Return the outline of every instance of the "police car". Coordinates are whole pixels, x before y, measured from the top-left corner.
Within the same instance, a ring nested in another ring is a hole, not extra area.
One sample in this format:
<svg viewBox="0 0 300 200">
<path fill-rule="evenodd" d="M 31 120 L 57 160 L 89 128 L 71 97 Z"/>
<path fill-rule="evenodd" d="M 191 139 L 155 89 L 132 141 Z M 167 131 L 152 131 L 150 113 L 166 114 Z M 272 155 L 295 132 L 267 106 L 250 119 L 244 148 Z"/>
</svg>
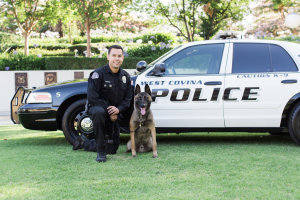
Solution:
<svg viewBox="0 0 300 200">
<path fill-rule="evenodd" d="M 273 134 L 289 134 L 296 143 L 300 145 L 300 44 L 278 41 L 256 40 L 216 40 L 212 41 L 194 42 L 181 45 L 173 49 L 161 57 L 149 64 L 142 61 L 138 63 L 137 69 L 140 73 L 132 78 L 133 88 L 137 83 L 143 88 L 147 83 L 152 91 L 153 101 L 151 107 L 155 120 L 157 132 L 176 132 L 225 131 L 269 132 Z M 12 112 L 14 122 L 20 120 L 24 128 L 46 130 L 62 130 L 69 142 L 73 143 L 78 134 L 84 134 L 91 138 L 93 137 L 92 123 L 89 117 L 85 112 L 87 82 L 80 82 L 35 89 L 29 94 L 23 106 L 21 102 L 24 95 L 24 88 L 17 92 L 12 102 L 12 110 L 18 110 L 16 115 Z M 129 111 L 123 118 L 121 124 L 123 132 L 128 132 Z M 21 99 L 18 104 L 16 99 Z"/>
</svg>

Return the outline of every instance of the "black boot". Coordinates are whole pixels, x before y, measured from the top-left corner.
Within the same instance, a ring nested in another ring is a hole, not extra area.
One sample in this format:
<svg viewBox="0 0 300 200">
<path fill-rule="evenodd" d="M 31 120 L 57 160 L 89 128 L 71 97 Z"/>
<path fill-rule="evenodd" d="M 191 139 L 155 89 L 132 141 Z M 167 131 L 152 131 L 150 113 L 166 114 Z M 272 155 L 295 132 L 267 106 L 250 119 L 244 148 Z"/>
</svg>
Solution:
<svg viewBox="0 0 300 200">
<path fill-rule="evenodd" d="M 97 156 L 96 161 L 99 162 L 106 162 L 106 153 L 104 152 L 101 152 L 97 153 Z"/>
<path fill-rule="evenodd" d="M 89 139 L 85 138 L 87 137 L 83 135 L 79 135 L 75 141 L 73 145 L 73 150 L 75 150 L 82 149 L 84 146 L 84 142 Z"/>
</svg>

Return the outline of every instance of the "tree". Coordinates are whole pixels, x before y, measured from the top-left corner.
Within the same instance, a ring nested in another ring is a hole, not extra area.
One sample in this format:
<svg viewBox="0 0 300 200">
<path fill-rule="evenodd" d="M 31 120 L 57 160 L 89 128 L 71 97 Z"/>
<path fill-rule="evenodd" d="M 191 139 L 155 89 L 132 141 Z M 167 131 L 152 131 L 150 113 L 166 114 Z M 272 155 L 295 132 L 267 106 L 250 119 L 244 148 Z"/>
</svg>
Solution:
<svg viewBox="0 0 300 200">
<path fill-rule="evenodd" d="M 63 37 L 65 32 L 67 32 L 69 37 L 69 42 L 72 43 L 72 29 L 76 23 L 76 21 L 80 19 L 79 17 L 75 15 L 75 12 L 71 5 L 69 1 L 61 0 L 51 0 L 49 3 L 49 9 L 46 10 L 45 15 L 45 22 L 53 27 L 55 27 L 55 30 L 58 31 L 60 37 Z"/>
<path fill-rule="evenodd" d="M 140 11 L 151 10 L 147 12 L 151 13 L 153 10 L 156 15 L 160 15 L 166 18 L 169 24 L 177 29 L 181 35 L 185 37 L 189 41 L 194 41 L 195 34 L 203 32 L 202 36 L 206 39 L 210 39 L 216 32 L 225 26 L 227 21 L 231 20 L 234 21 L 241 20 L 246 12 L 248 11 L 248 6 L 249 0 L 227 0 L 223 1 L 219 0 L 173 0 L 167 4 L 162 0 L 134 0 L 138 3 L 148 6 L 141 6 Z M 136 6 L 135 9 L 139 9 Z"/>
<path fill-rule="evenodd" d="M 15 20 L 18 26 L 21 31 L 24 38 L 24 53 L 26 56 L 29 55 L 29 39 L 34 27 L 38 22 L 38 21 L 43 19 L 45 10 L 50 7 L 48 5 L 49 0 L 40 1 L 38 0 L 5 0 L 2 2 L 5 2 L 6 9 L 5 13 L 7 18 L 9 18 L 13 17 Z"/>
<path fill-rule="evenodd" d="M 234 22 L 238 21 L 243 19 L 245 13 L 247 13 L 249 8 L 248 9 L 249 0 L 225 0 L 227 1 L 216 0 L 210 1 L 212 0 L 210 0 L 201 1 L 204 3 L 203 7 L 203 11 L 204 11 L 200 17 L 201 22 L 202 21 L 200 29 L 202 33 L 202 36 L 207 40 L 209 39 L 218 32 L 221 28 L 225 27 L 228 20 L 232 20 Z"/>
<path fill-rule="evenodd" d="M 277 37 L 281 35 L 289 35 L 292 31 L 296 36 L 300 29 L 292 29 L 291 28 L 289 32 L 288 29 L 285 25 L 285 14 L 289 12 L 299 12 L 300 6 L 299 1 L 295 0 L 260 0 L 256 6 L 253 10 L 253 14 L 256 19 L 254 23 L 252 28 L 248 30 L 248 34 L 254 34 L 259 37 Z M 280 12 L 280 15 L 277 13 Z"/>
<path fill-rule="evenodd" d="M 170 5 L 165 5 L 159 1 L 158 2 L 156 12 L 167 18 L 168 22 L 179 31 L 179 33 L 183 36 L 189 41 L 194 41 L 194 37 L 196 33 L 199 29 L 197 29 L 199 22 L 197 14 L 199 10 L 200 5 L 200 1 L 190 0 L 184 0 L 178 1 L 174 0 L 172 4 Z"/>
<path fill-rule="evenodd" d="M 129 0 L 72 0 L 74 1 L 70 1 L 85 25 L 86 29 L 87 41 L 87 52 L 86 56 L 89 57 L 91 56 L 91 39 L 90 32 L 92 28 L 100 27 L 104 27 L 112 23 L 113 21 L 118 19 L 121 13 L 122 9 L 126 4 L 130 2 Z"/>
<path fill-rule="evenodd" d="M 272 0 L 273 5 L 273 9 L 276 11 L 280 12 L 282 20 L 283 19 L 285 18 L 284 12 L 290 7 L 294 5 L 295 5 L 295 4 L 294 0 Z"/>
</svg>

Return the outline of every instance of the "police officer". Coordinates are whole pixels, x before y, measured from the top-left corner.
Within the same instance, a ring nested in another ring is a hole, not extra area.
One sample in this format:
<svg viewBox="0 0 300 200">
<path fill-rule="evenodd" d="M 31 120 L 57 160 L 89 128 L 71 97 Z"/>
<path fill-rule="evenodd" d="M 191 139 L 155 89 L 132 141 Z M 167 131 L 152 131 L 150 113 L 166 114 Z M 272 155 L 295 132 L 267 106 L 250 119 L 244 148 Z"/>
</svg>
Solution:
<svg viewBox="0 0 300 200">
<path fill-rule="evenodd" d="M 106 143 L 106 134 L 107 130 L 114 132 L 113 141 L 116 149 L 118 148 L 120 141 L 120 131 L 118 121 L 119 114 L 120 114 L 127 110 L 130 106 L 132 95 L 131 82 L 129 74 L 127 72 L 120 68 L 124 59 L 122 46 L 117 45 L 113 45 L 108 50 L 107 58 L 109 63 L 105 66 L 98 68 L 91 73 L 88 82 L 87 96 L 89 105 L 89 114 L 93 122 L 93 126 L 96 138 L 96 147 L 97 155 L 96 162 L 105 162 L 107 153 L 105 149 Z"/>
</svg>

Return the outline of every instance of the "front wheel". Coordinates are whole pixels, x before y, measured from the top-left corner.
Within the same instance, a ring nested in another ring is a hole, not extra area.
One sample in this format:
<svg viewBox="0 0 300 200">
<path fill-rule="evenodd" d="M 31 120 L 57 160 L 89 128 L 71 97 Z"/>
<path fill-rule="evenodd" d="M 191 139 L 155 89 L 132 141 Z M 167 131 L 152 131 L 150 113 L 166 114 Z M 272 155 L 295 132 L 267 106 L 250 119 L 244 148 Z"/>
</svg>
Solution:
<svg viewBox="0 0 300 200">
<path fill-rule="evenodd" d="M 288 125 L 288 127 L 289 133 L 292 139 L 299 145 L 300 145 L 300 103 L 299 103 L 295 105 L 291 112 L 289 116 Z"/>
<path fill-rule="evenodd" d="M 92 121 L 88 115 L 86 114 L 85 109 L 86 99 L 80 99 L 71 104 L 64 113 L 62 121 L 62 129 L 65 137 L 72 146 L 79 135 L 83 134 L 89 138 L 90 139 L 94 138 L 93 125 Z"/>
</svg>

